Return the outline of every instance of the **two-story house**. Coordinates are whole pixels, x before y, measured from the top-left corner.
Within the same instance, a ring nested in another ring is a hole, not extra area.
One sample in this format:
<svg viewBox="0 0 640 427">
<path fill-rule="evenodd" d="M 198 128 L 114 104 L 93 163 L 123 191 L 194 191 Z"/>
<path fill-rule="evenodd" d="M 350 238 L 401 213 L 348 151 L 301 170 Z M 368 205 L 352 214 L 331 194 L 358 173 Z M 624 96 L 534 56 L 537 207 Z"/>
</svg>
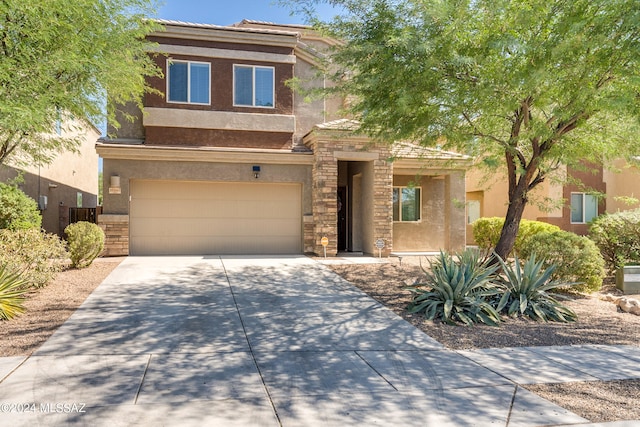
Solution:
<svg viewBox="0 0 640 427">
<path fill-rule="evenodd" d="M 229 27 L 160 20 L 166 30 L 149 36 L 157 45 L 155 59 L 165 75 L 149 83 L 164 95 L 148 94 L 136 122 L 123 125 L 114 138 L 100 140 L 96 147 L 104 163 L 104 210 L 98 221 L 107 233 L 106 255 L 207 254 L 265 254 L 310 253 L 334 255 L 340 250 L 367 253 L 416 252 L 444 249 L 455 250 L 465 247 L 465 172 L 470 160 L 458 154 L 421 148 L 407 143 L 381 144 L 354 133 L 354 123 L 337 115 L 344 104 L 342 99 L 306 100 L 286 84 L 295 76 L 310 86 L 330 84 L 317 71 L 319 57 L 332 43 L 312 32 L 308 27 L 246 21 Z"/>
<path fill-rule="evenodd" d="M 564 167 L 559 170 L 559 180 L 548 179 L 531 192 L 531 202 L 525 209 L 523 218 L 545 222 L 559 226 L 563 230 L 582 235 L 588 234 L 589 222 L 599 215 L 638 208 L 640 195 L 640 170 L 637 162 L 631 163 L 618 159 L 609 169 L 599 165 L 585 164 L 584 170 L 580 170 Z M 506 176 L 502 173 L 497 173 L 490 179 L 486 179 L 479 171 L 473 170 L 467 173 L 467 242 L 473 242 L 471 223 L 481 217 L 505 217 L 508 200 L 508 186 Z"/>
<path fill-rule="evenodd" d="M 10 164 L 0 165 L 0 183 L 15 179 L 19 175 L 23 178 L 18 187 L 37 202 L 42 216 L 42 228 L 48 232 L 63 237 L 65 227 L 75 220 L 92 220 L 98 201 L 98 191 L 99 159 L 94 147 L 96 139 L 100 137 L 100 131 L 90 123 L 74 121 L 60 123 L 56 127 L 55 132 L 66 137 L 78 138 L 79 142 L 76 151 L 67 151 L 58 153 L 50 163 L 42 166 L 34 165 L 18 165 Z M 78 217 L 78 207 L 84 216 Z"/>
</svg>

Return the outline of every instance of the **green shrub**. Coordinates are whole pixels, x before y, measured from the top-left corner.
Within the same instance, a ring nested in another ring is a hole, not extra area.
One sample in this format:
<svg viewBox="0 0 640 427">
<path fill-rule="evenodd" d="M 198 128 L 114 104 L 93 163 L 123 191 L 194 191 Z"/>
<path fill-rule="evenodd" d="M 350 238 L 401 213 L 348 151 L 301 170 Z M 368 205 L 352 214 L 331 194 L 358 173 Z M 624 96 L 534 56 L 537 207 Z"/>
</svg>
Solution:
<svg viewBox="0 0 640 427">
<path fill-rule="evenodd" d="M 539 321 L 552 321 L 568 322 L 577 320 L 577 315 L 571 309 L 563 305 L 546 292 L 555 288 L 571 285 L 563 281 L 555 281 L 551 279 L 556 266 L 544 267 L 542 261 L 536 261 L 535 254 L 527 259 L 522 268 L 516 255 L 514 265 L 508 264 L 498 257 L 499 262 L 503 269 L 502 284 L 504 292 L 498 303 L 496 310 L 513 317 L 520 315 Z"/>
<path fill-rule="evenodd" d="M 0 183 L 0 229 L 20 230 L 21 229 L 39 229 L 41 226 L 42 218 L 38 209 L 37 203 L 18 188 L 16 186 Z"/>
<path fill-rule="evenodd" d="M 415 295 L 408 308 L 410 312 L 415 313 L 424 312 L 426 318 L 432 320 L 441 320 L 449 324 L 460 322 L 469 325 L 479 322 L 496 326 L 501 320 L 496 310 L 488 303 L 487 298 L 495 296 L 497 292 L 495 285 L 491 281 L 492 276 L 496 271 L 498 266 L 489 266 L 486 261 L 481 261 L 479 251 L 467 250 L 454 259 L 451 255 L 441 252 L 435 262 L 431 262 L 431 271 L 424 270 L 427 280 L 408 289 Z"/>
<path fill-rule="evenodd" d="M 104 249 L 105 237 L 104 233 L 100 227 L 90 222 L 81 221 L 76 223 L 71 224 L 64 229 L 67 236 L 69 250 L 72 266 L 76 268 L 83 268 L 89 266 L 93 261 Z"/>
<path fill-rule="evenodd" d="M 18 274 L 9 272 L 5 265 L 0 265 L 0 320 L 8 320 L 25 311 L 22 304 L 24 300 L 24 294 L 28 291 L 28 287 L 26 283 Z"/>
<path fill-rule="evenodd" d="M 625 211 L 609 214 L 598 216 L 589 226 L 589 235 L 599 249 L 605 261 L 607 267 L 611 272 L 627 264 L 640 262 L 640 209 Z"/>
<path fill-rule="evenodd" d="M 0 230 L 0 265 L 5 265 L 10 272 L 17 274 L 30 286 L 39 287 L 45 286 L 53 277 L 55 273 L 61 270 L 67 257 L 64 244 L 56 235 L 48 234 L 36 229 L 20 230 L 5 230 Z"/>
<path fill-rule="evenodd" d="M 492 251 L 498 243 L 504 222 L 504 218 L 498 217 L 491 217 L 489 218 L 480 218 L 472 223 L 474 240 L 481 249 L 488 252 Z M 520 223 L 514 246 L 514 250 L 516 254 L 520 253 L 521 249 L 531 237 L 539 233 L 547 232 L 560 231 L 560 228 L 554 225 L 538 221 L 522 219 Z"/>
<path fill-rule="evenodd" d="M 571 288 L 580 292 L 594 292 L 600 289 L 605 276 L 604 265 L 604 260 L 597 247 L 589 238 L 564 231 L 557 231 L 550 233 L 546 232 L 533 235 L 520 250 L 520 255 L 525 258 L 535 255 L 542 260 L 545 267 L 557 266 L 551 279 L 575 283 Z"/>
</svg>

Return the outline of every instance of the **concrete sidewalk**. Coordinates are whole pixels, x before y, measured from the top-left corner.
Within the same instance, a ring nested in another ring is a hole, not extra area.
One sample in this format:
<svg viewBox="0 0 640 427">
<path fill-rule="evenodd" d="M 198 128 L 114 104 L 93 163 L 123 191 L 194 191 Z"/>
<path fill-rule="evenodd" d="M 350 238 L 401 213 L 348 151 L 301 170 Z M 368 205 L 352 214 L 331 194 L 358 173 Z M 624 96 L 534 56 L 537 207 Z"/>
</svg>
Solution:
<svg viewBox="0 0 640 427">
<path fill-rule="evenodd" d="M 346 426 L 350 425 L 485 426 L 581 425 L 585 420 L 525 390 L 518 384 L 640 377 L 640 349 L 592 346 L 486 350 L 460 352 L 448 350 L 312 259 L 301 257 L 131 257 L 122 262 L 60 329 L 30 358 L 0 358 L 0 410 L 3 425 L 172 426 Z M 608 424 L 617 426 L 638 425 L 633 422 Z"/>
</svg>

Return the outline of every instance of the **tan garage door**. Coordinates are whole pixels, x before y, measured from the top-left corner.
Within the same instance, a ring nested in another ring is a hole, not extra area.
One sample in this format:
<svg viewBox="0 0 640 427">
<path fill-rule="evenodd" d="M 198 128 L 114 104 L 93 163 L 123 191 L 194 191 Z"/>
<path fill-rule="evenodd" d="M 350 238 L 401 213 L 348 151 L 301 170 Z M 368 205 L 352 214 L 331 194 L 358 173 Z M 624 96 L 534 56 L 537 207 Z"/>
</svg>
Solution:
<svg viewBox="0 0 640 427">
<path fill-rule="evenodd" d="M 296 184 L 228 183 L 133 180 L 130 185 L 130 254 L 135 255 L 243 254 L 285 254 L 302 252 L 301 186 Z"/>
</svg>

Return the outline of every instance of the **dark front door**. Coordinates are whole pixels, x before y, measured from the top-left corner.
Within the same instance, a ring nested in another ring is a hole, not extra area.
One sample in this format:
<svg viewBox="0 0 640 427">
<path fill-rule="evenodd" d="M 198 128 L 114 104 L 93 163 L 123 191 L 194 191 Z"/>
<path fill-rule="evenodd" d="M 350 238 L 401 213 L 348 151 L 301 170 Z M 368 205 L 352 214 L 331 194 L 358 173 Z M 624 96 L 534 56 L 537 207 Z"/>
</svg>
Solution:
<svg viewBox="0 0 640 427">
<path fill-rule="evenodd" d="M 337 225 L 338 237 L 338 251 L 347 251 L 347 191 L 346 187 L 339 187 L 337 194 L 337 205 L 338 213 L 337 211 L 338 221 Z"/>
</svg>

